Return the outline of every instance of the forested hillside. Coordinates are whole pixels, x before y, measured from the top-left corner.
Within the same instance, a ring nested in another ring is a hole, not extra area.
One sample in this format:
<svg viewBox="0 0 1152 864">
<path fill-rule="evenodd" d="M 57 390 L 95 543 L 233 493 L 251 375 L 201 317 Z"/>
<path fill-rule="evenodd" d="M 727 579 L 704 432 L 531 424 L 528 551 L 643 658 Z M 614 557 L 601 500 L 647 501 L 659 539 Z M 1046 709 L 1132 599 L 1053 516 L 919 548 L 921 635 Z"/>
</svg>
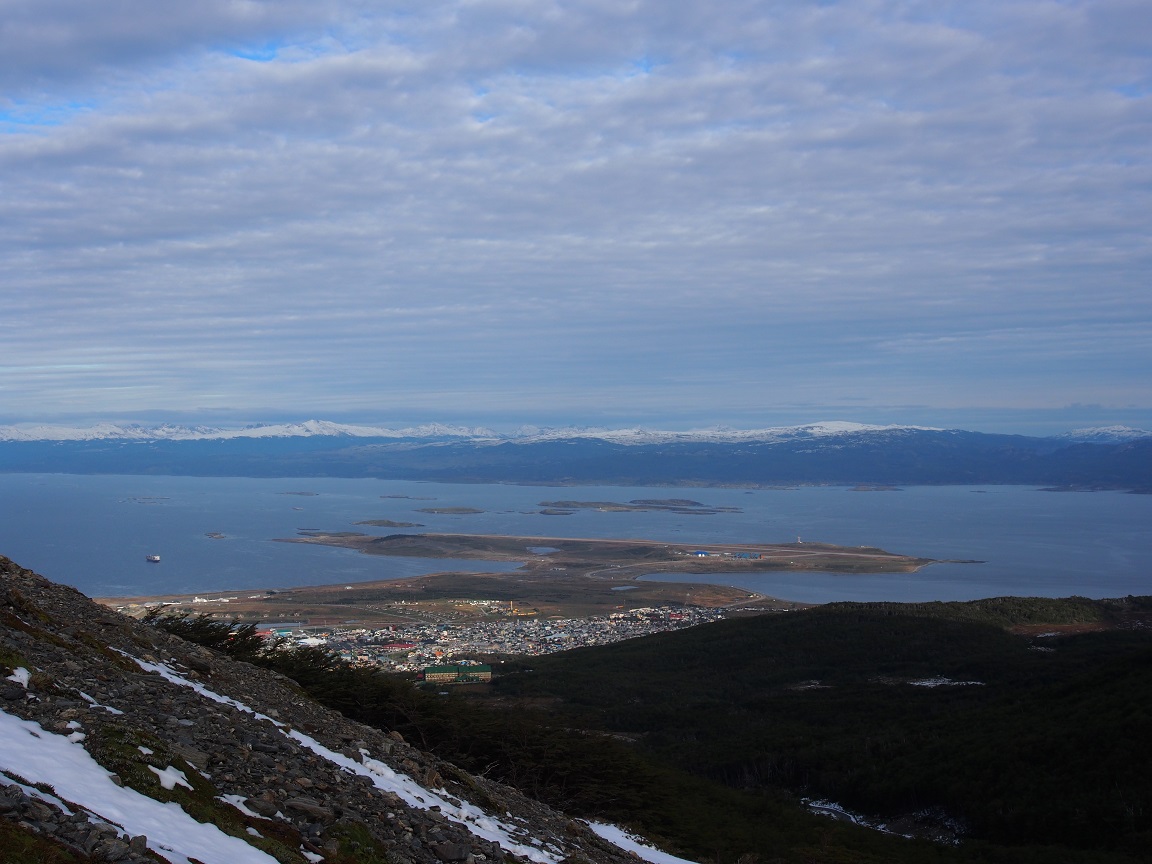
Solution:
<svg viewBox="0 0 1152 864">
<path fill-rule="evenodd" d="M 1055 844 L 1081 849 L 1137 849 L 1152 827 L 1152 633 L 1147 628 L 1150 601 L 1027 600 L 1003 598 L 969 603 L 903 604 L 837 604 L 796 613 L 728 621 L 687 631 L 532 660 L 532 671 L 502 678 L 496 690 L 523 698 L 554 697 L 559 711 L 581 725 L 634 737 L 639 750 L 730 787 L 750 790 L 776 788 L 828 799 L 887 820 L 919 813 L 957 826 L 963 836 L 1012 845 Z M 1039 635 L 1015 635 L 1005 627 L 1023 627 Z"/>
<path fill-rule="evenodd" d="M 695 860 L 812 862 L 879 861 L 1132 862 L 1143 860 L 1152 837 L 1152 630 L 1152 597 L 1109 601 L 1001 598 L 970 603 L 844 604 L 737 620 L 519 662 L 506 657 L 494 686 L 444 695 L 416 690 L 404 679 L 349 666 L 314 648 L 252 657 L 297 680 L 311 696 L 361 722 L 392 728 L 443 758 L 512 785 L 576 814 L 627 823 Z M 799 797 L 833 800 L 901 833 L 916 833 L 938 841 L 910 840 L 805 813 Z"/>
</svg>

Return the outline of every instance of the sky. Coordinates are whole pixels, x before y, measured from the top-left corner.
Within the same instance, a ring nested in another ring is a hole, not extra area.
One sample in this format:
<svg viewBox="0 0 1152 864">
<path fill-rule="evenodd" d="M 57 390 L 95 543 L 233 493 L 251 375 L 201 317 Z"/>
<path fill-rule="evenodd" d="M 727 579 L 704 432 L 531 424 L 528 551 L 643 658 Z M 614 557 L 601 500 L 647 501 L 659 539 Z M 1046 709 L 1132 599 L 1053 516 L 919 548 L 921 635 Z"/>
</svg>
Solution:
<svg viewBox="0 0 1152 864">
<path fill-rule="evenodd" d="M 341 422 L 638 425 L 654 428 L 753 427 L 836 419 L 1042 433 L 1107 423 L 1152 427 L 1152 49 L 1152 6 L 1144 0 L 850 0 L 819 2 L 664 0 L 118 0 L 0 0 L 0 423 L 78 420 L 252 421 L 320 417 Z"/>
</svg>

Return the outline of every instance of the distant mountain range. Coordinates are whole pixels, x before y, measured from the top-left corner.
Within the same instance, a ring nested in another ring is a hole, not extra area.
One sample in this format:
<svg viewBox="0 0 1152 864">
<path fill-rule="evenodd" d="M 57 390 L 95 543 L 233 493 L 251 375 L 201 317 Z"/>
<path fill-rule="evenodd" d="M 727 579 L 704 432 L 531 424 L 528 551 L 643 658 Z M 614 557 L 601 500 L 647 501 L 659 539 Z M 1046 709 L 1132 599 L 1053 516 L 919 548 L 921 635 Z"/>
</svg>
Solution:
<svg viewBox="0 0 1152 864">
<path fill-rule="evenodd" d="M 662 431 L 637 428 L 611 429 L 596 427 L 522 427 L 512 434 L 501 434 L 483 427 L 465 427 L 433 423 L 396 429 L 385 427 L 343 424 L 320 420 L 310 420 L 297 423 L 257 424 L 234 428 L 162 424 L 149 426 L 140 424 L 121 425 L 106 423 L 83 427 L 37 424 L 0 426 L 0 442 L 125 440 L 130 441 L 224 440 L 246 438 L 338 437 L 357 438 L 458 440 L 463 439 L 493 443 L 504 441 L 523 443 L 577 439 L 594 439 L 632 445 L 679 442 L 777 442 L 816 438 L 823 439 L 854 434 L 961 431 L 909 425 L 873 425 L 844 421 L 829 421 L 803 425 L 745 430 L 724 427 L 685 431 Z M 1073 430 L 1045 440 L 1079 443 L 1118 443 L 1152 437 L 1152 432 L 1123 426 L 1108 426 Z"/>
<path fill-rule="evenodd" d="M 220 440 L 246 438 L 332 437 L 397 438 L 469 438 L 490 437 L 495 434 L 486 429 L 459 427 L 431 424 L 395 430 L 386 428 L 341 424 L 316 419 L 299 423 L 251 425 L 232 429 L 202 426 L 186 426 L 163 424 L 154 426 L 103 424 L 86 427 L 26 424 L 0 427 L 0 442 L 15 441 L 81 441 L 104 440 L 157 441 Z"/>
<path fill-rule="evenodd" d="M 905 484 L 1033 484 L 1083 488 L 1152 489 L 1152 432 L 1124 427 L 1081 429 L 1048 438 L 907 426 L 878 426 L 839 421 L 753 430 L 709 429 L 686 431 L 526 427 L 506 435 L 488 429 L 434 424 L 400 429 L 348 425 L 312 420 L 300 423 L 250 426 L 234 429 L 164 425 L 100 425 L 84 428 L 27 425 L 0 427 L 0 472 L 167 474 L 213 476 L 371 477 L 490 483 L 645 485 Z"/>
</svg>

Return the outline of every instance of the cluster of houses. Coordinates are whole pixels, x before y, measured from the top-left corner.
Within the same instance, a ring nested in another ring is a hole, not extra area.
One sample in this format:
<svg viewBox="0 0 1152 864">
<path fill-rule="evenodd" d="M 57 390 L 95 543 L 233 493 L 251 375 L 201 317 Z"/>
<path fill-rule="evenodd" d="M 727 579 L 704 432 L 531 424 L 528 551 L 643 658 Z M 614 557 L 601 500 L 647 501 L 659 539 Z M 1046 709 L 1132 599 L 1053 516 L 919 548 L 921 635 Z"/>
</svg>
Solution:
<svg viewBox="0 0 1152 864">
<path fill-rule="evenodd" d="M 725 616 L 722 609 L 679 607 L 646 607 L 582 619 L 530 619 L 520 618 L 463 622 L 416 622 L 379 629 L 338 627 L 320 628 L 301 626 L 301 622 L 271 622 L 260 633 L 273 637 L 287 637 L 298 644 L 322 645 L 355 665 L 375 666 L 401 672 L 426 672 L 430 669 L 456 669 L 462 656 L 492 654 L 531 656 L 553 653 L 577 647 L 599 645 L 717 620 Z M 465 674 L 466 679 L 480 674 L 473 665 Z M 425 677 L 430 683 L 438 679 Z"/>
</svg>

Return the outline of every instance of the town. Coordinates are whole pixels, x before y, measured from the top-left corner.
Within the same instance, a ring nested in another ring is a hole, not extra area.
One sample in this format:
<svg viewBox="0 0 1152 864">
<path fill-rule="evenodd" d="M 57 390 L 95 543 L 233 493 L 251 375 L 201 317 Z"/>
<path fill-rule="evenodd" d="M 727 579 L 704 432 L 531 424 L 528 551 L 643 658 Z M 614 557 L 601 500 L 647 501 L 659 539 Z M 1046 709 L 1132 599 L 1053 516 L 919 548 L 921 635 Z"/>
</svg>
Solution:
<svg viewBox="0 0 1152 864">
<path fill-rule="evenodd" d="M 723 618 L 725 610 L 699 607 L 644 607 L 585 619 L 565 618 L 521 618 L 460 623 L 422 622 L 390 625 L 379 629 L 340 627 L 322 628 L 271 627 L 263 631 L 271 638 L 288 639 L 298 644 L 322 646 L 356 665 L 370 665 L 400 672 L 419 672 L 430 665 L 496 655 L 536 656 L 585 646 L 602 645 L 661 632 L 689 627 Z"/>
</svg>

